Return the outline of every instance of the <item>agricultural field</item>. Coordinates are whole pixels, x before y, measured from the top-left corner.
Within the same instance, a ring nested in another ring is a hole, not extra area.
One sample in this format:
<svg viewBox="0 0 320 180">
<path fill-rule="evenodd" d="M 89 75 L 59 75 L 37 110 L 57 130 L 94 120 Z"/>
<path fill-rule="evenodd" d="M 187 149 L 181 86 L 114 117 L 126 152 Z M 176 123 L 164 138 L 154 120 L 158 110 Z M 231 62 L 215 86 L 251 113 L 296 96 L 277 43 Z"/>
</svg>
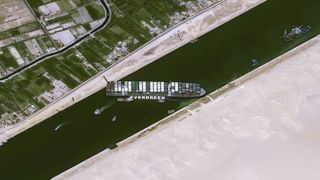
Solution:
<svg viewBox="0 0 320 180">
<path fill-rule="evenodd" d="M 73 42 L 78 38 L 100 25 L 105 17 L 105 11 L 99 1 L 89 0 L 84 1 L 80 0 L 37 1 L 31 0 L 21 1 L 23 0 L 15 0 L 11 1 L 7 0 L 0 0 L 0 77 L 3 77 L 13 72 L 20 67 L 26 66 L 31 62 L 49 53 L 54 52 L 65 46 L 66 46 Z"/>
<path fill-rule="evenodd" d="M 37 20 L 35 18 L 24 2 L 20 0 L 1 0 L 0 3 L 0 32 L 3 32 L 7 30 L 21 26 L 35 21 Z"/>
<path fill-rule="evenodd" d="M 108 0 L 107 2 L 111 11 L 111 20 L 104 28 L 93 34 L 80 43 L 76 45 L 59 55 L 48 59 L 22 72 L 1 84 L 0 89 L 0 127 L 5 127 L 24 119 L 44 107 L 53 102 L 82 83 L 121 59 L 127 55 L 174 25 L 195 14 L 201 10 L 217 2 L 217 0 L 208 1 L 197 0 Z M 36 39 L 40 47 L 44 46 L 54 48 L 58 48 L 65 45 L 65 38 L 61 39 L 59 36 L 68 36 L 65 34 L 55 35 L 67 31 L 69 31 L 76 40 L 75 29 L 85 32 L 94 27 L 97 23 L 92 23 L 105 16 L 104 11 L 98 1 L 82 0 L 61 0 L 57 1 L 47 0 L 41 0 L 37 1 L 29 0 L 36 17 L 40 23 L 35 22 L 27 27 L 19 28 L 26 31 L 31 28 L 32 31 L 41 30 L 45 33 Z M 0 48 L 0 64 L 6 71 L 14 69 L 20 66 L 11 55 L 11 51 L 9 47 L 15 47 L 22 58 L 28 55 L 28 51 L 24 50 L 26 45 L 25 41 L 22 43 L 16 43 L 8 47 Z M 66 24 L 70 24 L 70 27 L 61 30 Z M 44 48 L 40 49 L 45 53 L 49 51 Z M 11 61 L 1 61 L 5 58 Z"/>
</svg>

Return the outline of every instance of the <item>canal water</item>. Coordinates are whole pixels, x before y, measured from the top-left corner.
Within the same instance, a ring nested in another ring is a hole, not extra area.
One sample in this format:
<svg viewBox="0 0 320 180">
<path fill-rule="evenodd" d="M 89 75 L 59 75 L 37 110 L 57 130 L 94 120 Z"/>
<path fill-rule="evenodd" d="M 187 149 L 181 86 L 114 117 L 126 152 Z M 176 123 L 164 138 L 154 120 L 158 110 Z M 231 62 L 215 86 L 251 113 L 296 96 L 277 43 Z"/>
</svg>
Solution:
<svg viewBox="0 0 320 180">
<path fill-rule="evenodd" d="M 295 1 L 289 0 L 270 0 L 262 5 L 200 38 L 198 42 L 186 46 L 157 61 L 124 79 L 132 80 L 187 81 L 200 83 L 209 93 L 231 81 L 293 48 L 320 33 L 320 0 L 312 0 Z M 109 147 L 113 148 L 116 143 L 122 140 L 167 116 L 168 110 L 181 108 L 192 101 L 162 103 L 144 102 L 122 103 L 113 103 L 114 99 L 106 98 L 103 90 L 40 124 L 17 136 L 0 148 L 0 179 L 48 179 L 58 174 Z M 311 25 L 313 28 L 311 32 L 299 39 L 288 43 L 281 39 L 285 29 L 289 30 L 294 25 Z M 94 110 L 107 104 L 112 105 L 99 116 L 94 115 Z M 257 60 L 258 64 L 254 66 L 253 59 Z M 116 115 L 116 122 L 112 121 Z"/>
</svg>

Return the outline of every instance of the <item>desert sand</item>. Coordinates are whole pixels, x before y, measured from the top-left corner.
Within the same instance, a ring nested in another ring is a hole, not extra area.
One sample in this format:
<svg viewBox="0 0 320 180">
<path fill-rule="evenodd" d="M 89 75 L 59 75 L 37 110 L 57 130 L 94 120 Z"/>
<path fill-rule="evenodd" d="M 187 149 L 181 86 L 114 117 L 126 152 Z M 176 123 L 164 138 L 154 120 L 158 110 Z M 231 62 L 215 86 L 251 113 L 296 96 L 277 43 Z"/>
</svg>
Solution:
<svg viewBox="0 0 320 180">
<path fill-rule="evenodd" d="M 106 150 L 60 175 L 53 179 L 60 179 L 79 180 L 83 179 L 124 180 L 137 180 L 146 179 L 150 180 L 177 179 L 192 180 L 196 179 L 209 180 L 215 179 L 224 180 L 282 180 L 286 179 L 295 180 L 320 180 L 320 143 L 319 139 L 320 129 L 320 35 L 235 81 L 223 88 L 194 103 L 128 139 L 118 144 L 118 148 L 114 150 Z"/>
</svg>

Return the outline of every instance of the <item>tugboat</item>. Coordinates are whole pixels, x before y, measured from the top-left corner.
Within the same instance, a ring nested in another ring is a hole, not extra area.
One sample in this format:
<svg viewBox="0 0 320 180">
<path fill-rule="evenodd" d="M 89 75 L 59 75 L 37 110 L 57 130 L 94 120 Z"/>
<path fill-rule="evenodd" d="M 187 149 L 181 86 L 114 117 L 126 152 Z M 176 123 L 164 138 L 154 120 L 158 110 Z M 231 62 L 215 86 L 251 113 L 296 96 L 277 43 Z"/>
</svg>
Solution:
<svg viewBox="0 0 320 180">
<path fill-rule="evenodd" d="M 115 101 L 111 100 L 109 100 L 105 105 L 101 107 L 96 109 L 94 112 L 95 115 L 101 115 L 103 112 L 104 111 L 112 105 Z"/>
<path fill-rule="evenodd" d="M 112 121 L 113 122 L 115 122 L 117 120 L 117 116 L 113 116 Z"/>
<path fill-rule="evenodd" d="M 251 65 L 252 67 L 258 65 L 259 63 L 257 59 L 252 59 L 251 61 Z"/>
<path fill-rule="evenodd" d="M 100 109 L 96 109 L 94 112 L 95 115 L 100 115 L 102 112 L 101 113 Z"/>
<path fill-rule="evenodd" d="M 313 28 L 310 25 L 306 26 L 301 25 L 301 26 L 297 27 L 299 26 L 294 26 L 288 34 L 287 30 L 286 29 L 282 38 L 286 41 L 289 42 L 295 39 L 297 39 L 301 37 L 311 30 Z"/>
<path fill-rule="evenodd" d="M 56 131 L 57 131 L 61 128 L 71 123 L 70 121 L 66 121 L 68 122 L 64 122 L 56 126 L 57 127 L 53 130 Z"/>
<path fill-rule="evenodd" d="M 137 100 L 143 100 L 156 101 L 160 103 L 163 103 L 167 101 L 172 101 L 181 100 L 187 98 L 198 98 L 204 96 L 207 92 L 202 88 L 201 88 L 199 84 L 195 83 L 177 82 L 170 82 L 148 81 L 115 81 L 111 82 L 108 82 L 106 90 L 106 96 L 117 97 L 117 102 L 131 102 Z"/>
</svg>

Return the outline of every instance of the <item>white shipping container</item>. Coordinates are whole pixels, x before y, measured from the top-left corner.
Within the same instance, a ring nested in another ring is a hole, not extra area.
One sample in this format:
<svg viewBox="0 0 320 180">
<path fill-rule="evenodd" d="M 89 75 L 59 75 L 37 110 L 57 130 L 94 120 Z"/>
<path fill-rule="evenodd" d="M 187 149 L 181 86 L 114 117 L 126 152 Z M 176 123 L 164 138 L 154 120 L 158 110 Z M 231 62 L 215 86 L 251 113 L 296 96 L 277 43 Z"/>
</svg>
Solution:
<svg viewBox="0 0 320 180">
<path fill-rule="evenodd" d="M 150 82 L 150 92 L 153 92 L 153 82 Z"/>
<path fill-rule="evenodd" d="M 154 92 L 158 92 L 157 89 L 157 84 L 158 83 L 154 82 Z"/>
<path fill-rule="evenodd" d="M 128 84 L 128 88 L 129 92 L 132 92 L 132 82 L 129 81 Z"/>
<path fill-rule="evenodd" d="M 144 80 L 143 85 L 143 92 L 146 92 L 146 82 Z"/>
<path fill-rule="evenodd" d="M 122 89 L 121 86 L 120 82 L 118 82 L 118 90 L 120 93 Z"/>
<path fill-rule="evenodd" d="M 142 92 L 143 88 L 142 82 L 139 82 L 139 92 Z"/>
<path fill-rule="evenodd" d="M 122 92 L 122 86 L 121 82 L 117 82 L 120 84 L 118 84 L 118 88 L 119 92 Z"/>
</svg>

